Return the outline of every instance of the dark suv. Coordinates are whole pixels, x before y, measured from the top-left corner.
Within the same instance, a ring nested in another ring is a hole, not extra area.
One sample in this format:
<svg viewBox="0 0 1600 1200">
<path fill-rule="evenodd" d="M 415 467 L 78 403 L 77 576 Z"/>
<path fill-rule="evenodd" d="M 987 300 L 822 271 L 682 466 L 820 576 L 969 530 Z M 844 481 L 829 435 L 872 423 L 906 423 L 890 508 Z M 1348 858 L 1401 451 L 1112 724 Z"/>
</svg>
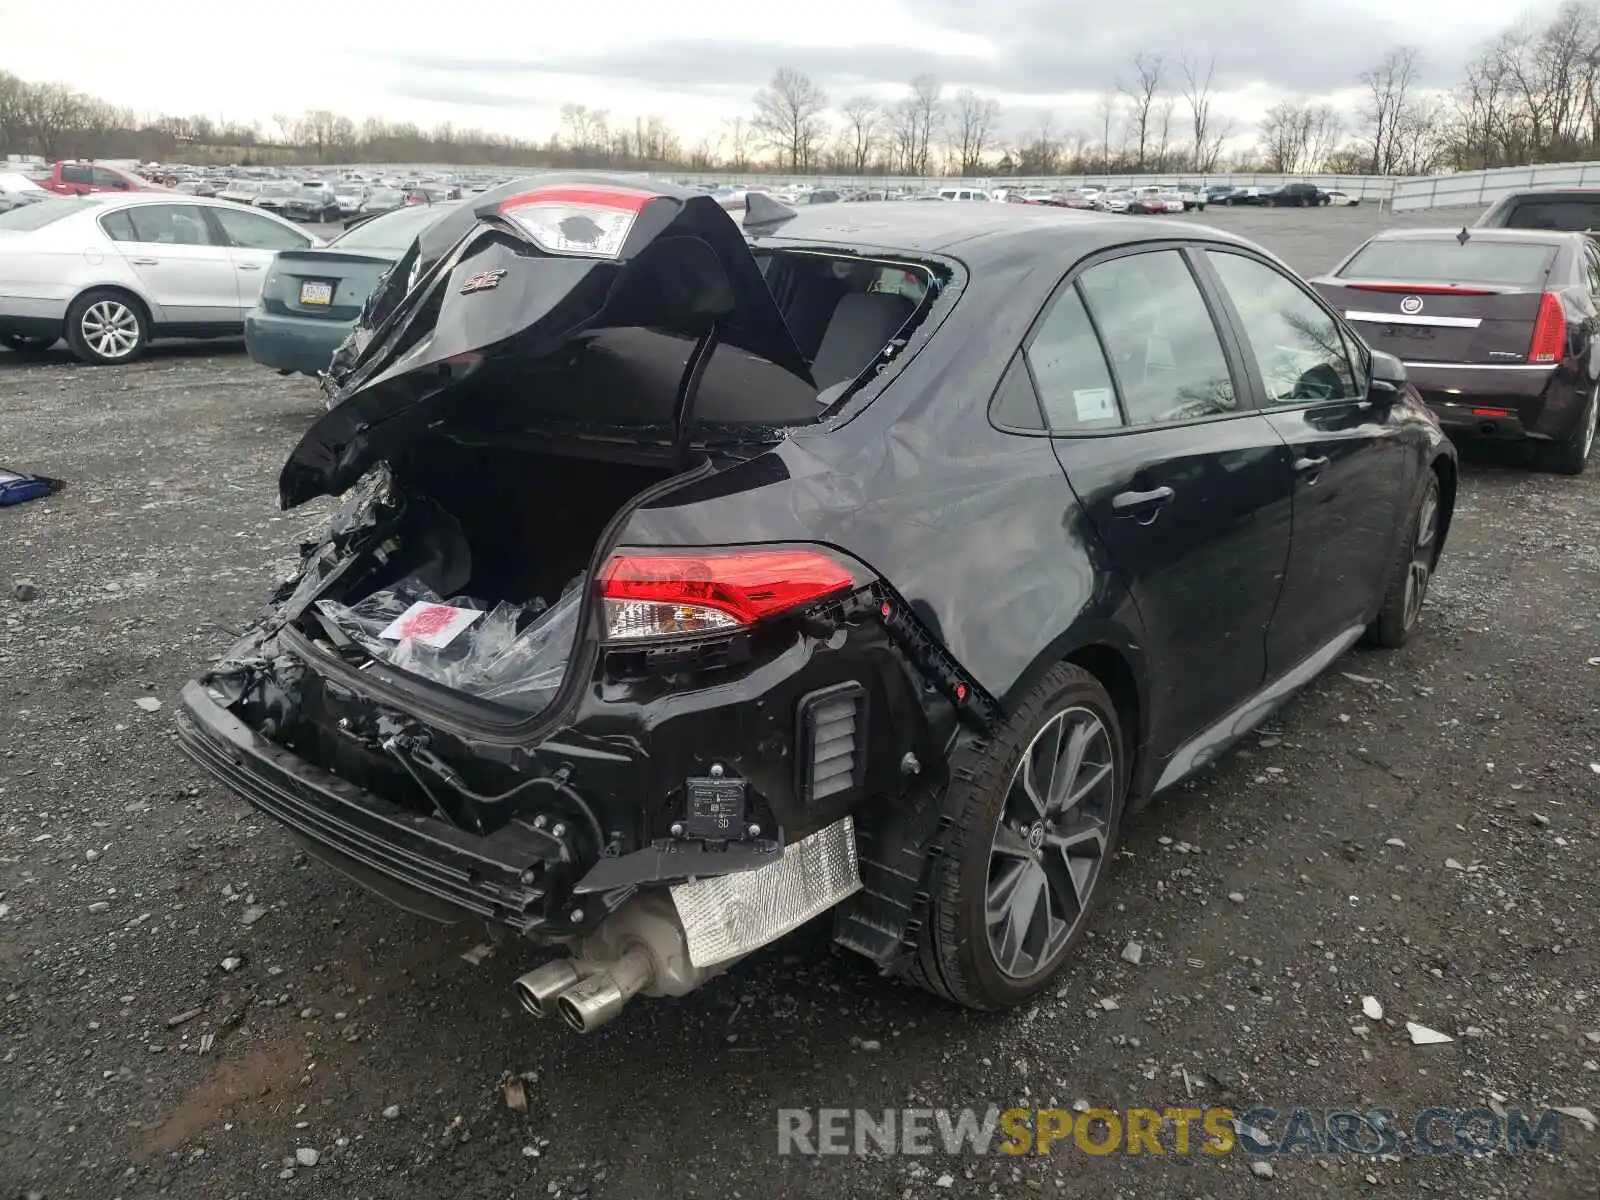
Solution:
<svg viewBox="0 0 1600 1200">
<path fill-rule="evenodd" d="M 1302 207 L 1325 206 L 1329 203 L 1329 196 L 1315 185 L 1307 182 L 1288 183 L 1265 197 L 1271 206 L 1293 206 Z"/>
<path fill-rule="evenodd" d="M 1474 224 L 1478 227 L 1545 230 L 1586 233 L 1595 236 L 1600 229 L 1600 188 L 1548 188 L 1509 192 L 1494 203 Z"/>
</svg>

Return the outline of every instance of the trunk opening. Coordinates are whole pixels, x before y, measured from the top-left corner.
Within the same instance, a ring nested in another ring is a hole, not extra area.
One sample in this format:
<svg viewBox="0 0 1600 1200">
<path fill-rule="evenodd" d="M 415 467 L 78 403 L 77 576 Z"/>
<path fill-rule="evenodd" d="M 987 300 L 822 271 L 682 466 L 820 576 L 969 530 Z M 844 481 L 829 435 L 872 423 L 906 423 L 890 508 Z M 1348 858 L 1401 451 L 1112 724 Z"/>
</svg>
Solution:
<svg viewBox="0 0 1600 1200">
<path fill-rule="evenodd" d="M 297 628 L 308 637 L 325 640 L 347 661 L 380 660 L 399 670 L 476 697 L 537 715 L 553 701 L 573 660 L 579 612 L 587 594 L 587 568 L 610 521 L 644 491 L 679 474 L 672 465 L 587 459 L 517 447 L 463 444 L 446 437 L 430 437 L 393 466 L 402 515 L 380 563 L 345 586 L 328 590 L 298 619 Z"/>
</svg>

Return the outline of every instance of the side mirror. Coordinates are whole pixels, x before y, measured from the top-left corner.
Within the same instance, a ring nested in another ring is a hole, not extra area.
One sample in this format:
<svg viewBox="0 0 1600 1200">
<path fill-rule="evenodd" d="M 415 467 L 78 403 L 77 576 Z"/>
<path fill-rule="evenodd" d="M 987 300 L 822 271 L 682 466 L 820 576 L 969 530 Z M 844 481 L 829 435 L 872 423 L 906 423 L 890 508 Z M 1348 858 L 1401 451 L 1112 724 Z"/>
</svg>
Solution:
<svg viewBox="0 0 1600 1200">
<path fill-rule="evenodd" d="M 1408 383 L 1407 371 L 1402 361 L 1393 355 L 1382 351 L 1371 350 L 1368 386 L 1368 400 L 1374 403 L 1386 405 L 1396 403 Z"/>
</svg>

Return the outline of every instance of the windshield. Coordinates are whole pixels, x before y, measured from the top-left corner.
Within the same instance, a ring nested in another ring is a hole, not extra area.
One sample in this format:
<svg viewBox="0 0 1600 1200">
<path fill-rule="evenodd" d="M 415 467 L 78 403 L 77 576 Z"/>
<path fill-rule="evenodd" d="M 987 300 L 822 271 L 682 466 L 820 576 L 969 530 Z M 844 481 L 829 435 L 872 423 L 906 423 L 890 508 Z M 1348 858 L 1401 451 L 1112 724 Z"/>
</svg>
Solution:
<svg viewBox="0 0 1600 1200">
<path fill-rule="evenodd" d="M 375 206 L 397 206 L 403 203 L 405 197 L 401 192 L 394 190 L 379 190 L 372 192 L 368 199 L 369 204 Z"/>
<path fill-rule="evenodd" d="M 82 198 L 64 198 L 29 203 L 0 214 L 0 230 L 28 231 L 39 229 L 89 207 Z"/>
<path fill-rule="evenodd" d="M 1453 237 L 1434 240 L 1376 239 L 1365 244 L 1339 272 L 1340 278 L 1395 280 L 1420 283 L 1475 283 L 1523 287 L 1541 287 L 1559 246 L 1550 243 L 1495 241 L 1477 237 L 1461 244 Z"/>
<path fill-rule="evenodd" d="M 1571 232 L 1586 232 L 1590 230 L 1600 230 L 1600 195 L 1593 199 L 1571 198 L 1540 200 L 1525 200 L 1518 203 L 1508 213 L 1505 223 L 1506 228 L 1557 230 Z"/>
<path fill-rule="evenodd" d="M 406 251 L 421 232 L 451 209 L 454 205 L 423 205 L 404 207 L 362 223 L 331 242 L 330 246 L 338 249 L 385 252 L 391 253 L 397 258 Z"/>
</svg>

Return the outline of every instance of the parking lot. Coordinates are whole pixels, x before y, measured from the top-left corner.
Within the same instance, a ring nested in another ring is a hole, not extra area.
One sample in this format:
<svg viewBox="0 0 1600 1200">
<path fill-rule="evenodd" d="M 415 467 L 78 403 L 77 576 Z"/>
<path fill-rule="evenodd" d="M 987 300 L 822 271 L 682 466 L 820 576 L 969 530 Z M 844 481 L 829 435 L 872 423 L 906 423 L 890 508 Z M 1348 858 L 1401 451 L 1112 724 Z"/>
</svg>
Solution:
<svg viewBox="0 0 1600 1200">
<path fill-rule="evenodd" d="M 1400 652 L 1352 651 L 1238 751 L 1135 818 L 1090 939 L 1045 1003 L 999 1018 L 945 1008 L 817 938 L 782 943 L 683 1001 L 644 1001 L 589 1038 L 525 1016 L 510 987 L 538 953 L 403 914 L 303 856 L 282 830 L 209 781 L 178 752 L 172 726 L 178 688 L 224 649 L 286 572 L 323 506 L 279 513 L 275 483 L 282 456 L 322 406 L 315 384 L 255 367 L 235 342 L 160 346 L 129 368 L 85 368 L 60 345 L 37 365 L 0 352 L 0 464 L 67 480 L 61 494 L 0 513 L 0 1196 L 107 1197 L 942 1197 L 1442 1196 L 1559 1198 L 1600 1196 L 1600 1134 L 1568 1118 L 1559 1151 L 1475 1158 L 1413 1154 L 1276 1158 L 1266 1178 L 1243 1156 L 1091 1156 L 1066 1143 L 1048 1157 L 778 1156 L 778 1108 L 1235 1107 L 1392 1109 L 1405 1117 L 1425 1108 L 1600 1106 L 1600 710 L 1600 470 L 1573 479 L 1531 471 L 1516 448 L 1466 448 L 1455 526 L 1416 641 Z M 1395 217 L 1369 208 L 1212 210 L 1199 219 L 1258 240 L 1304 273 L 1320 271 Z M 1451 1034 L 1450 1044 L 1412 1045 L 1406 1021 Z M 1406 223 L 1460 225 L 1473 213 L 1413 215 Z M 1364 1018 L 1362 996 L 1381 998 L 1384 1019 Z"/>
</svg>

